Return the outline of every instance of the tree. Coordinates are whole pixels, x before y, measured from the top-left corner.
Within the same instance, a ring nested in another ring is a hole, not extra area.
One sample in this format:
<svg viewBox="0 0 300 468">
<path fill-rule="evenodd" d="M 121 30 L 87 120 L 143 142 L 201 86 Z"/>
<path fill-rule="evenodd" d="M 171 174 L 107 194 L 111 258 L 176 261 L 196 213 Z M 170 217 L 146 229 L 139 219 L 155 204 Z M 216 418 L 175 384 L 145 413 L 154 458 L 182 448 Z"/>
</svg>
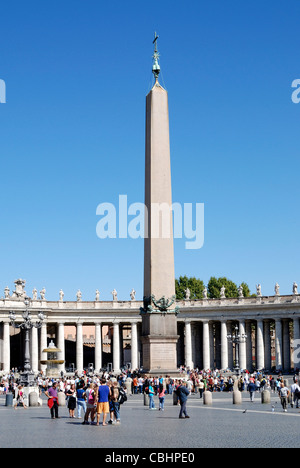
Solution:
<svg viewBox="0 0 300 468">
<path fill-rule="evenodd" d="M 204 285 L 203 281 L 194 277 L 189 277 L 185 276 L 180 276 L 178 280 L 177 278 L 175 281 L 175 286 L 176 296 L 177 300 L 184 300 L 186 296 L 186 291 L 187 287 L 190 291 L 190 299 L 192 300 L 199 299 L 203 298 L 203 291 L 205 286 Z"/>
<path fill-rule="evenodd" d="M 225 287 L 225 296 L 228 298 L 233 298 L 238 297 L 238 286 L 234 282 L 229 279 L 225 277 L 215 278 L 216 277 L 211 277 L 208 284 L 208 298 L 220 298 L 220 291 L 223 286 Z M 246 282 L 240 283 L 243 288 L 243 293 L 244 297 L 250 297 L 250 290 Z"/>
<path fill-rule="evenodd" d="M 203 291 L 205 287 L 203 281 L 194 277 L 189 277 L 185 276 L 181 276 L 175 280 L 176 300 L 184 300 L 186 297 L 186 289 L 189 288 L 190 292 L 190 300 L 203 299 Z M 238 290 L 239 286 L 231 280 L 225 277 L 211 277 L 208 283 L 207 289 L 209 298 L 220 298 L 220 292 L 223 285 L 225 288 L 225 296 L 228 298 L 237 298 L 239 294 Z M 240 284 L 243 288 L 243 293 L 244 297 L 255 297 L 255 293 L 251 295 L 250 289 L 247 283 L 243 282 Z"/>
</svg>

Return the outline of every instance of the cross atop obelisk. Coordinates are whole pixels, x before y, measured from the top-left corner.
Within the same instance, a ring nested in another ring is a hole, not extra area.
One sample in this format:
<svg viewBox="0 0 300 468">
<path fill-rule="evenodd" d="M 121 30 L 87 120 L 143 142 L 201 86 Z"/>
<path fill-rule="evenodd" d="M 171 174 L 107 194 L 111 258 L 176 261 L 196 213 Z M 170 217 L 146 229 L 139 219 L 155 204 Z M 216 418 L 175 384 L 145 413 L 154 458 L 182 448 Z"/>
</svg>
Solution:
<svg viewBox="0 0 300 468">
<path fill-rule="evenodd" d="M 159 57 L 159 55 L 157 47 L 157 41 L 159 37 L 155 31 L 155 36 L 153 42 L 154 46 L 153 63 L 152 71 L 155 77 L 155 80 L 158 81 L 158 77 L 160 72 L 160 66 L 158 61 Z"/>
</svg>

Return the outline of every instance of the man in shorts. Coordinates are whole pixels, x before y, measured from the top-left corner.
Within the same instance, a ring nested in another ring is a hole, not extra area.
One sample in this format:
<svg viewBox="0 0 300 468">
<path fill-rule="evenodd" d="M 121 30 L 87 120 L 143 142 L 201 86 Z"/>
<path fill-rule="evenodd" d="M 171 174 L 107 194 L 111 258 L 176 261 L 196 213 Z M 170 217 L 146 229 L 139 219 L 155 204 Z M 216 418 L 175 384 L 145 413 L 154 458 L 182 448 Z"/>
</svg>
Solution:
<svg viewBox="0 0 300 468">
<path fill-rule="evenodd" d="M 110 389 L 108 385 L 106 383 L 106 379 L 103 378 L 99 387 L 98 393 L 97 414 L 97 426 L 99 426 L 100 418 L 100 417 L 103 412 L 103 420 L 102 425 L 105 426 L 107 425 L 106 420 L 107 415 L 109 412 L 109 401 Z"/>
</svg>

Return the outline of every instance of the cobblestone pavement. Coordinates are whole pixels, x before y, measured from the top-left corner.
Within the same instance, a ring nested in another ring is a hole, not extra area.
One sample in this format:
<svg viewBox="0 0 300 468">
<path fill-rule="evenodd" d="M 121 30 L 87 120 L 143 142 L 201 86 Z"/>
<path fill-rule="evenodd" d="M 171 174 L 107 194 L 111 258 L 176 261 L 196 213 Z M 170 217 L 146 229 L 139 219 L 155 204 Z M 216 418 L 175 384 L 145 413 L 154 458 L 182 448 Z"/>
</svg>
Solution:
<svg viewBox="0 0 300 468">
<path fill-rule="evenodd" d="M 190 395 L 187 405 L 190 419 L 178 419 L 179 407 L 173 405 L 172 396 L 166 396 L 165 411 L 151 411 L 145 406 L 142 395 L 129 396 L 127 402 L 121 406 L 121 425 L 95 426 L 83 426 L 80 419 L 69 419 L 67 407 L 59 407 L 60 419 L 52 420 L 45 399 L 42 407 L 32 407 L 25 410 L 21 407 L 16 410 L 5 406 L 5 396 L 0 396 L 0 416 L 1 424 L 0 447 L 5 448 L 23 448 L 27 447 L 62 448 L 160 448 L 261 448 L 300 447 L 299 429 L 300 419 L 300 409 L 289 407 L 287 413 L 283 413 L 278 396 L 272 393 L 271 404 L 261 404 L 260 393 L 256 394 L 255 401 L 251 404 L 248 392 L 244 392 L 242 405 L 232 405 L 232 394 L 224 393 L 213 393 L 213 407 L 204 406 L 198 395 Z M 154 399 L 158 408 L 158 398 Z M 272 405 L 276 407 L 272 413 Z"/>
</svg>

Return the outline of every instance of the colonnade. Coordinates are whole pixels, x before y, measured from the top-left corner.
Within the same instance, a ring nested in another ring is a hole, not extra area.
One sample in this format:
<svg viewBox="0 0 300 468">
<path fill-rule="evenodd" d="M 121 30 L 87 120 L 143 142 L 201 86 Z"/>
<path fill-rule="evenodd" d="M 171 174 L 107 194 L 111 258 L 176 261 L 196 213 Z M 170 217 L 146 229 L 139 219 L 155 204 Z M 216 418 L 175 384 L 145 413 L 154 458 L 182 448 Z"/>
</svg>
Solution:
<svg viewBox="0 0 300 468">
<path fill-rule="evenodd" d="M 222 369 L 233 368 L 235 364 L 236 347 L 228 338 L 236 326 L 240 336 L 247 336 L 238 346 L 239 368 L 246 369 L 288 370 L 300 367 L 300 296 L 285 296 L 233 299 L 186 301 L 177 302 L 180 312 L 177 318 L 178 337 L 177 356 L 178 367 L 184 365 L 190 368 L 210 369 L 215 368 Z M 103 356 L 102 327 L 108 325 L 112 331 L 112 366 L 114 371 L 119 372 L 122 363 L 122 326 L 130 327 L 131 368 L 136 369 L 143 365 L 142 347 L 140 338 L 142 318 L 139 311 L 143 306 L 142 301 L 80 302 L 49 302 L 45 300 L 31 300 L 30 309 L 33 320 L 37 320 L 38 312 L 43 311 L 45 318 L 40 329 L 32 328 L 30 340 L 32 370 L 37 372 L 46 368 L 39 362 L 47 359 L 45 352 L 49 338 L 54 336 L 56 345 L 61 351 L 57 359 L 65 360 L 65 327 L 76 326 L 76 338 L 75 365 L 78 372 L 84 369 L 84 343 L 83 326 L 94 326 L 95 331 L 94 342 L 94 365 L 96 370 L 103 368 Z M 11 297 L 6 299 L 0 299 L 0 371 L 9 371 L 11 367 L 11 337 L 13 333 L 10 324 L 10 311 L 15 311 L 17 319 L 22 322 L 23 300 L 15 300 Z M 65 365 L 61 365 L 61 370 L 65 371 Z"/>
<path fill-rule="evenodd" d="M 222 369 L 233 368 L 235 364 L 235 345 L 228 336 L 233 336 L 235 326 L 240 337 L 238 348 L 239 368 L 244 369 L 267 369 L 288 370 L 294 367 L 300 367 L 299 363 L 300 359 L 297 355 L 297 349 L 300 348 L 299 317 L 286 318 L 247 320 L 214 321 L 204 320 L 193 321 L 188 319 L 184 320 L 184 359 L 186 367 L 208 369 L 217 368 Z"/>
<path fill-rule="evenodd" d="M 31 331 L 30 340 L 31 367 L 34 372 L 45 371 L 46 365 L 39 362 L 47 360 L 47 354 L 43 351 L 47 349 L 48 337 L 48 325 L 45 321 L 42 325 L 39 332 L 37 328 L 33 327 Z M 111 324 L 112 328 L 112 352 L 113 360 L 112 364 L 114 372 L 120 372 L 122 360 L 121 356 L 120 331 L 125 322 L 115 321 Z M 7 373 L 11 368 L 10 350 L 11 346 L 10 325 L 8 321 L 4 321 L 2 326 L 3 328 L 2 337 L 2 370 Z M 84 322 L 75 323 L 76 331 L 76 370 L 81 373 L 84 368 L 84 347 L 83 330 Z M 102 328 L 103 324 L 100 322 L 94 323 L 95 331 L 94 358 L 94 366 L 96 370 L 102 369 Z M 139 367 L 139 357 L 138 352 L 139 348 L 138 341 L 138 333 L 137 328 L 138 322 L 130 322 L 131 332 L 131 367 L 135 369 Z M 65 360 L 65 323 L 59 321 L 56 326 L 55 341 L 56 347 L 61 350 L 57 355 L 58 360 Z M 59 366 L 59 370 L 65 372 L 65 364 Z"/>
</svg>

